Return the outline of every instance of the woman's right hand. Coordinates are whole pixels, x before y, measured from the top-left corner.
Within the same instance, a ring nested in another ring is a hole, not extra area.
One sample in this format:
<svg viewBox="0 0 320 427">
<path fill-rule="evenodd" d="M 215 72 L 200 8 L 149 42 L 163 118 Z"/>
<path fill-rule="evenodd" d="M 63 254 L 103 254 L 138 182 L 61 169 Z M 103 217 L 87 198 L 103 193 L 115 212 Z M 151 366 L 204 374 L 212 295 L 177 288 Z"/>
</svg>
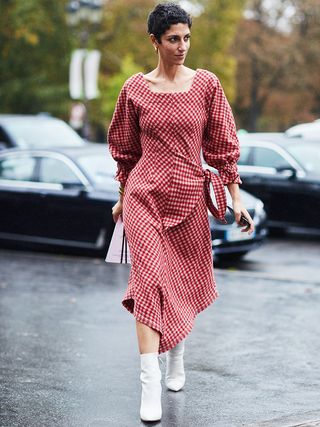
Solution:
<svg viewBox="0 0 320 427">
<path fill-rule="evenodd" d="M 120 215 L 121 215 L 121 219 L 122 217 L 123 208 L 123 204 L 122 200 L 119 200 L 112 208 L 112 213 L 113 219 L 115 223 L 117 222 Z"/>
</svg>

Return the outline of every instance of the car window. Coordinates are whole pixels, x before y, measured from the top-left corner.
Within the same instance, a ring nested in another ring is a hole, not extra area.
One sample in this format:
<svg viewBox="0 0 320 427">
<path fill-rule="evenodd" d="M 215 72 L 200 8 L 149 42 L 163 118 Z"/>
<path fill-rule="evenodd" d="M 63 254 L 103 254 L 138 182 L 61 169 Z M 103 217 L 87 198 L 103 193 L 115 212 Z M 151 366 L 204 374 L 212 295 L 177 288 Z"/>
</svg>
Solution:
<svg viewBox="0 0 320 427">
<path fill-rule="evenodd" d="M 0 179 L 12 180 L 31 181 L 33 180 L 33 176 L 36 162 L 35 158 L 28 156 L 20 156 L 18 157 L 10 157 L 0 160 Z"/>
<path fill-rule="evenodd" d="M 296 161 L 302 165 L 308 172 L 317 174 L 318 176 L 320 173 L 320 156 L 319 143 L 313 143 L 305 141 L 301 143 L 294 143 L 286 147 L 288 152 L 294 157 Z"/>
<path fill-rule="evenodd" d="M 255 147 L 254 150 L 254 157 L 253 162 L 254 166 L 265 167 L 270 167 L 275 168 L 285 166 L 290 166 L 286 159 L 283 158 L 283 156 L 279 154 L 279 153 L 272 149 L 263 147 Z"/>
<path fill-rule="evenodd" d="M 41 158 L 39 177 L 39 181 L 46 183 L 72 184 L 77 184 L 82 183 L 77 176 L 67 164 L 61 160 L 47 157 Z"/>
<path fill-rule="evenodd" d="M 112 157 L 107 155 L 102 156 L 93 154 L 94 155 L 87 155 L 78 157 L 78 163 L 81 168 L 85 170 L 86 174 L 97 184 L 102 183 L 106 183 L 110 181 L 110 179 L 114 180 L 114 176 L 116 172 L 117 166 L 116 168 L 116 163 Z"/>
<path fill-rule="evenodd" d="M 240 149 L 240 157 L 237 163 L 239 164 L 237 165 L 249 165 L 249 156 L 251 151 L 251 147 L 243 146 L 241 146 Z"/>
<path fill-rule="evenodd" d="M 114 178 L 116 173 L 117 167 L 117 163 L 108 152 L 104 154 L 87 154 L 82 155 L 77 158 L 77 163 L 81 169 L 89 179 L 94 186 L 107 191 L 118 192 L 119 183 Z"/>
</svg>

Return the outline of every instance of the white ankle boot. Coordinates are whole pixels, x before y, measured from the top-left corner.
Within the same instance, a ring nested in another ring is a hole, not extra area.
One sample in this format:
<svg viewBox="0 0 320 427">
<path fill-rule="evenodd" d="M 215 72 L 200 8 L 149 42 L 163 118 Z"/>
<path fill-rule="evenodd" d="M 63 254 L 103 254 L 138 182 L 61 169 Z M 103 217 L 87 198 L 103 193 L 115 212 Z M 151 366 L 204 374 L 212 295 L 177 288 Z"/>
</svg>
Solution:
<svg viewBox="0 0 320 427">
<path fill-rule="evenodd" d="M 183 356 L 184 352 L 185 344 L 185 338 L 173 348 L 166 353 L 166 370 L 165 383 L 168 388 L 173 391 L 178 391 L 184 386 L 185 382 L 185 376 Z"/>
<path fill-rule="evenodd" d="M 143 421 L 153 421 L 160 420 L 162 415 L 161 398 L 162 387 L 161 384 L 161 371 L 159 366 L 158 353 L 148 353 L 140 354 L 141 366 L 141 372 L 140 377 L 142 388 L 140 412 L 140 416 Z"/>
</svg>

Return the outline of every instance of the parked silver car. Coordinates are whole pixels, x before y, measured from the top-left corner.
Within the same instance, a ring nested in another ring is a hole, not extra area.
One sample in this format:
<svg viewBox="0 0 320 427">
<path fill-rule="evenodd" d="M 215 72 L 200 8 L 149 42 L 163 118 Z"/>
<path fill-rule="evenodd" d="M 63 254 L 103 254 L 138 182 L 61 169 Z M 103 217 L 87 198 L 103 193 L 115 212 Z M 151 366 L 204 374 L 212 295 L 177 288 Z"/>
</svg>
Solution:
<svg viewBox="0 0 320 427">
<path fill-rule="evenodd" d="M 73 147 L 84 146 L 86 143 L 68 124 L 61 120 L 44 114 L 34 115 L 2 115 L 0 117 L 0 150 L 11 148 L 39 148 L 62 147 Z"/>
</svg>

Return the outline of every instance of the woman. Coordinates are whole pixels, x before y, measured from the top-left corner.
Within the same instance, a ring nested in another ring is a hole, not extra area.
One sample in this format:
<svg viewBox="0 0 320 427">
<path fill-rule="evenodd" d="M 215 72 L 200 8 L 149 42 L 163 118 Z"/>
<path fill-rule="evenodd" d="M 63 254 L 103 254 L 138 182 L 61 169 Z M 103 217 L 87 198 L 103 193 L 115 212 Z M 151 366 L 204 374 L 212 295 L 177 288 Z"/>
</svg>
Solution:
<svg viewBox="0 0 320 427">
<path fill-rule="evenodd" d="M 115 177 L 120 183 L 120 198 L 112 210 L 114 222 L 122 213 L 131 256 L 130 280 L 121 304 L 135 316 L 140 355 L 142 388 L 140 416 L 143 421 L 154 421 L 161 418 L 161 374 L 158 358 L 159 353 L 166 352 L 166 370 L 165 383 L 170 390 L 178 391 L 184 386 L 185 378 L 183 359 L 185 338 L 192 329 L 195 317 L 218 297 L 214 278 L 211 239 L 207 208 L 217 218 L 225 223 L 226 198 L 224 185 L 227 186 L 232 198 L 236 222 L 241 226 L 240 217 L 242 213 L 251 224 L 241 231 L 252 233 L 254 229 L 253 221 L 241 201 L 238 184 L 242 183 L 236 166 L 240 153 L 233 115 L 218 78 L 212 72 L 202 69 L 193 70 L 183 65 L 190 45 L 191 17 L 180 7 L 172 2 L 156 5 L 148 17 L 148 33 L 158 58 L 158 66 L 148 74 L 137 73 L 127 79 L 121 90 L 108 132 L 109 151 L 119 166 Z M 219 170 L 219 176 L 202 167 L 200 153 L 202 147 L 205 162 Z M 214 188 L 217 207 L 213 203 L 210 197 L 210 182 Z"/>
</svg>

